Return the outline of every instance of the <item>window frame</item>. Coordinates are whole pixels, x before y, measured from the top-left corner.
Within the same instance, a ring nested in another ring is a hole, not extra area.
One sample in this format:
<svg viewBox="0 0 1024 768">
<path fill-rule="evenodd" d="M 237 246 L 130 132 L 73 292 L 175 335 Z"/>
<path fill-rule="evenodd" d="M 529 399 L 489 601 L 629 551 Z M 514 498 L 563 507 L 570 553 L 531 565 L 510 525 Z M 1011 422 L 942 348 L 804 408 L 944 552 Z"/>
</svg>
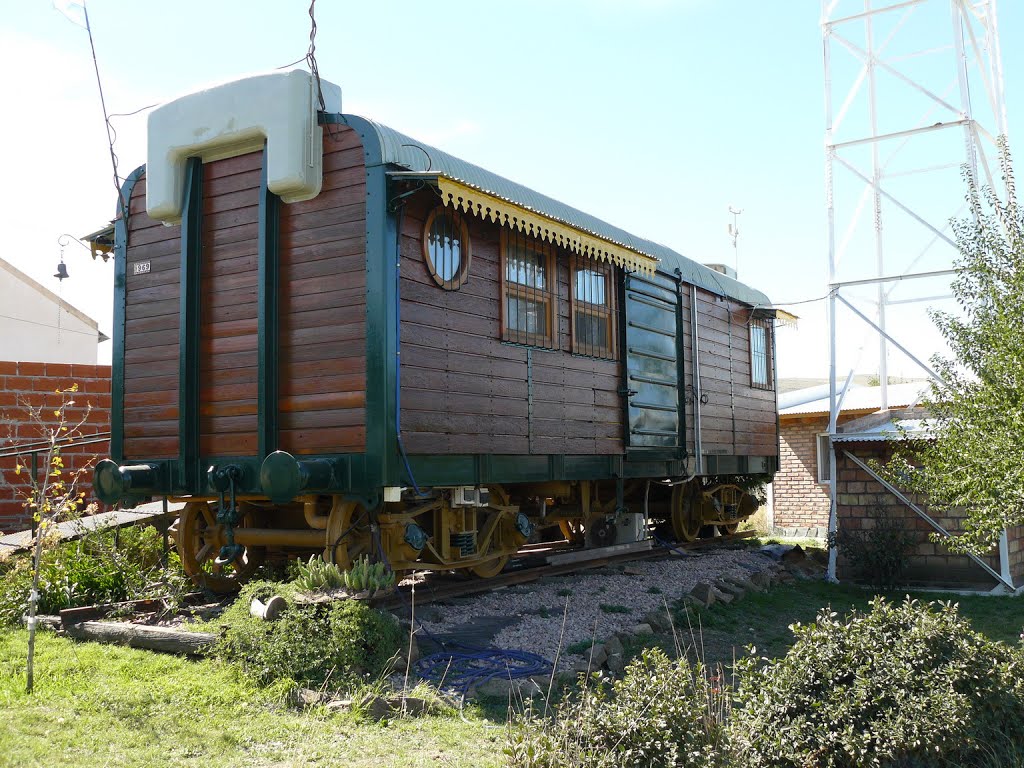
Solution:
<svg viewBox="0 0 1024 768">
<path fill-rule="evenodd" d="M 773 318 L 752 316 L 749 325 L 749 336 L 750 386 L 755 389 L 770 391 L 775 391 L 774 350 L 774 325 Z M 766 381 L 762 382 L 756 379 L 756 355 L 754 339 L 756 330 L 764 330 L 764 368 Z"/>
<path fill-rule="evenodd" d="M 469 271 L 472 259 L 472 248 L 468 224 L 458 211 L 444 205 L 437 205 L 430 211 L 425 220 L 421 240 L 421 251 L 425 267 L 432 278 L 442 289 L 449 291 L 457 290 L 468 281 Z M 451 218 L 460 235 L 460 262 L 458 271 L 449 280 L 445 280 L 438 272 L 430 251 L 430 234 L 435 221 L 442 214 Z"/>
<path fill-rule="evenodd" d="M 570 326 L 571 348 L 573 354 L 599 359 L 619 360 L 618 319 L 618 295 L 614 265 L 574 253 L 570 263 Z M 582 342 L 577 336 L 577 311 L 591 316 L 603 318 L 607 331 L 608 346 Z M 576 294 L 577 274 L 585 271 L 601 274 L 605 281 L 605 304 L 597 304 L 578 298 Z"/>
<path fill-rule="evenodd" d="M 830 476 L 830 460 L 829 453 L 830 445 L 828 449 L 823 449 L 823 438 L 829 439 L 829 433 L 817 433 L 815 442 L 816 450 L 817 473 L 816 480 L 818 484 L 825 485 L 831 485 L 832 481 Z"/>
<path fill-rule="evenodd" d="M 559 332 L 555 325 L 559 316 L 556 311 L 558 303 L 558 280 L 555 247 L 551 244 L 517 231 L 513 231 L 502 227 L 500 240 L 501 324 L 503 341 L 528 346 L 555 350 L 559 349 Z M 542 256 L 547 288 L 541 289 L 508 280 L 508 265 L 509 249 L 514 245 Z M 511 297 L 544 304 L 547 335 L 510 328 L 508 324 L 508 302 Z"/>
</svg>

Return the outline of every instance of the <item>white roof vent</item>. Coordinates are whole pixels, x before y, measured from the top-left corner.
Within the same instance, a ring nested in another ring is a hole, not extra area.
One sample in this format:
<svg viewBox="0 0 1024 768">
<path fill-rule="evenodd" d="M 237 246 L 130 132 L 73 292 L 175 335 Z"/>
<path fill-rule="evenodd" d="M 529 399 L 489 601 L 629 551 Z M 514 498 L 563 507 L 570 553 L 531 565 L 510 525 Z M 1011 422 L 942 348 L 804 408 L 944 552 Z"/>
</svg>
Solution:
<svg viewBox="0 0 1024 768">
<path fill-rule="evenodd" d="M 725 275 L 736 280 L 737 277 L 737 273 L 735 269 L 727 264 L 717 263 L 708 263 L 708 264 L 703 265 L 710 269 Z"/>
<path fill-rule="evenodd" d="M 199 157 L 206 161 L 236 156 L 261 149 L 266 140 L 267 151 L 268 189 L 287 203 L 311 199 L 318 195 L 322 185 L 322 129 L 317 123 L 319 100 L 316 80 L 302 69 L 285 72 L 253 76 L 180 97 L 154 110 L 148 118 L 148 148 L 146 172 L 147 213 L 153 218 L 168 224 L 180 223 L 183 205 L 185 165 L 188 158 Z M 341 88 L 321 79 L 320 86 L 328 112 L 341 112 Z"/>
</svg>

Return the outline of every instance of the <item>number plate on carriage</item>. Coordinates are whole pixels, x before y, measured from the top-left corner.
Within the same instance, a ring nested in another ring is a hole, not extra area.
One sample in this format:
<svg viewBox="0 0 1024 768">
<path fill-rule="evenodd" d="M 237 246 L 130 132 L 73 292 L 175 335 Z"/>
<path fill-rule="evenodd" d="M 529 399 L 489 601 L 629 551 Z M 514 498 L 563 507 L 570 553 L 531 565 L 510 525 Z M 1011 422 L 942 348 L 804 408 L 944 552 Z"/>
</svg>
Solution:
<svg viewBox="0 0 1024 768">
<path fill-rule="evenodd" d="M 133 275 L 140 275 L 149 273 L 151 270 L 151 261 L 143 261 L 141 262 L 136 262 L 132 264 Z"/>
</svg>

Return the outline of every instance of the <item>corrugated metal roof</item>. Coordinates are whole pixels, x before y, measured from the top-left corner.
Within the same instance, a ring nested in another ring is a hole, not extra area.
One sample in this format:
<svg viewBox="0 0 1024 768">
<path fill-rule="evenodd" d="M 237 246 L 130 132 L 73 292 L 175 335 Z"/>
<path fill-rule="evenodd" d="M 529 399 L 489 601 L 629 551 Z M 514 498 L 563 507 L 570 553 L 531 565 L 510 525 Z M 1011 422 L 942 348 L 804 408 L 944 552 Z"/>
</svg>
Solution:
<svg viewBox="0 0 1024 768">
<path fill-rule="evenodd" d="M 657 258 L 660 262 L 658 270 L 672 275 L 678 269 L 683 280 L 715 294 L 729 297 L 753 306 L 770 306 L 771 302 L 765 294 L 734 279 L 703 266 L 667 247 L 631 234 L 602 220 L 473 164 L 465 161 L 374 121 L 359 117 L 376 131 L 381 144 L 384 162 L 411 171 L 422 173 L 438 173 L 509 201 L 529 210 L 538 212 L 637 252 Z"/>
<path fill-rule="evenodd" d="M 830 411 L 830 397 L 819 397 L 821 387 L 813 387 L 806 390 L 815 398 L 800 403 L 800 391 L 786 393 L 787 402 L 797 402 L 797 404 L 779 408 L 779 416 L 826 414 Z M 842 404 L 842 412 L 879 410 L 881 406 L 881 387 L 855 387 L 851 386 Z M 930 385 L 926 382 L 912 382 L 903 384 L 890 384 L 887 389 L 889 408 L 899 408 L 907 406 L 918 401 L 921 394 L 928 392 Z"/>
<path fill-rule="evenodd" d="M 934 420 L 924 419 L 898 419 L 854 432 L 840 433 L 833 436 L 833 442 L 873 442 L 895 440 L 905 436 L 918 439 L 922 439 L 930 437 L 932 433 L 931 426 Z"/>
</svg>

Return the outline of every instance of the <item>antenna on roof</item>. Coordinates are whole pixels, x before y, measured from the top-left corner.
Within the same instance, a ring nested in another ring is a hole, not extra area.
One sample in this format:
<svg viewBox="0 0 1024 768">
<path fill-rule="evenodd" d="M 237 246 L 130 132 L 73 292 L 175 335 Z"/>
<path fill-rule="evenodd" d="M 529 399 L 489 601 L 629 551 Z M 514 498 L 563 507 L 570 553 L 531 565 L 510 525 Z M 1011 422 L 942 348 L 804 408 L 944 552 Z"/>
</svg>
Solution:
<svg viewBox="0 0 1024 768">
<path fill-rule="evenodd" d="M 728 224 L 728 232 L 731 237 L 734 251 L 734 267 L 737 277 L 739 272 L 738 267 L 738 238 L 740 233 L 738 227 L 738 215 L 743 214 L 743 209 L 734 208 L 730 203 L 728 210 L 734 219 Z"/>
</svg>

